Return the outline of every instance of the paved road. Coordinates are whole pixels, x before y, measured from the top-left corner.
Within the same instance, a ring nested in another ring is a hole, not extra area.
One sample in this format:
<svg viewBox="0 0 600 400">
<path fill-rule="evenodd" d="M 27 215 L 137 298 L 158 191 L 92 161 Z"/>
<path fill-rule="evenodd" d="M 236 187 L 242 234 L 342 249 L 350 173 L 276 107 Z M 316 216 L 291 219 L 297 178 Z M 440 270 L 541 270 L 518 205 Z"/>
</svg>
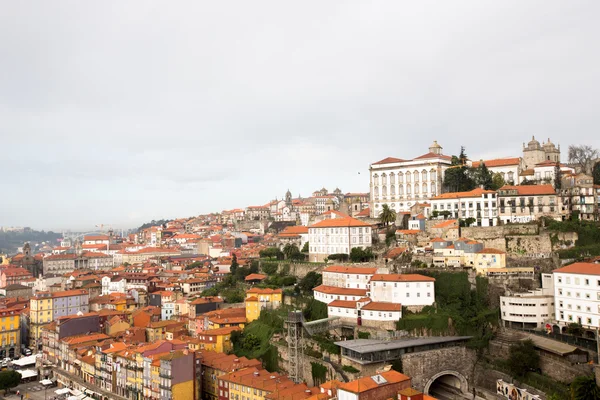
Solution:
<svg viewBox="0 0 600 400">
<path fill-rule="evenodd" d="M 37 400 L 49 400 L 56 395 L 53 391 L 58 389 L 55 387 L 51 387 L 47 389 L 47 396 L 45 399 L 45 389 L 39 382 L 35 381 L 28 383 L 22 384 L 12 389 L 12 394 L 4 396 L 5 399 L 10 400 L 20 400 L 20 396 L 15 395 L 16 391 L 18 391 L 22 394 L 24 399 Z"/>
</svg>

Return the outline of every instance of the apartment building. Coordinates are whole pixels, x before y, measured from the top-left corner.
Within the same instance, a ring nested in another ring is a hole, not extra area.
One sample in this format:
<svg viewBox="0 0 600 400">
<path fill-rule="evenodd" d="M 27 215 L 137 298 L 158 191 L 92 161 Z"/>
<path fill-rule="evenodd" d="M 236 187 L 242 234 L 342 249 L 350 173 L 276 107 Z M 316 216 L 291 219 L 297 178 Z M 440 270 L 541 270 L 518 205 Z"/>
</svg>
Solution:
<svg viewBox="0 0 600 400">
<path fill-rule="evenodd" d="M 585 327 L 594 329 L 598 327 L 600 323 L 600 264 L 579 262 L 557 269 L 553 271 L 554 285 L 555 309 L 555 319 L 559 324 L 566 325 L 573 323 L 577 323 Z"/>
<path fill-rule="evenodd" d="M 506 296 L 500 296 L 501 319 L 504 326 L 510 328 L 516 327 L 526 329 L 543 329 L 545 325 L 553 320 L 555 315 L 555 307 L 553 278 L 552 274 L 542 274 L 542 288 L 522 293 L 516 293 Z"/>
<path fill-rule="evenodd" d="M 246 293 L 245 306 L 246 304 L 246 316 L 247 324 L 259 318 L 260 314 L 263 309 L 272 309 L 279 308 L 282 303 L 282 297 L 283 293 L 282 289 L 256 288 L 250 288 Z"/>
<path fill-rule="evenodd" d="M 465 220 L 471 218 L 476 221 L 471 226 L 484 226 L 482 227 L 494 226 L 498 225 L 497 196 L 495 191 L 478 188 L 467 192 L 461 192 L 447 193 L 431 198 L 432 215 L 438 214 L 441 215 L 447 214 L 448 218 Z"/>
<path fill-rule="evenodd" d="M 39 292 L 30 299 L 30 347 L 36 349 L 41 348 L 42 327 L 47 324 L 61 317 L 76 314 L 80 312 L 85 314 L 89 312 L 89 295 L 87 291 L 82 289 L 73 289 L 75 290 L 61 291 L 52 293 L 48 292 Z"/>
<path fill-rule="evenodd" d="M 20 323 L 21 312 L 24 310 L 20 307 L 14 307 L 12 308 L 0 309 L 0 359 L 3 359 L 7 357 L 13 358 L 20 353 L 21 341 L 21 327 Z"/>
<path fill-rule="evenodd" d="M 593 183 L 593 177 L 585 174 L 563 176 L 562 185 L 560 192 L 562 201 L 563 211 L 568 214 L 576 214 L 578 219 L 585 220 L 596 220 L 598 217 L 598 212 L 596 194 L 596 190 Z"/>
<path fill-rule="evenodd" d="M 371 246 L 371 225 L 357 219 L 347 216 L 330 213 L 331 217 L 309 226 L 309 260 L 315 262 L 320 262 L 332 254 L 345 254 L 350 255 L 352 248 L 366 248 Z"/>
<path fill-rule="evenodd" d="M 435 279 L 433 278 L 418 274 L 374 274 L 371 279 L 368 296 L 373 302 L 380 303 L 385 303 L 400 304 L 412 310 L 418 311 L 425 306 L 433 305 L 435 301 Z"/>
<path fill-rule="evenodd" d="M 367 289 L 371 278 L 377 271 L 377 268 L 373 267 L 354 267 L 334 266 L 330 266 L 323 269 L 322 274 L 322 284 L 326 286 L 333 286 L 343 288 Z"/>
<path fill-rule="evenodd" d="M 561 198 L 557 193 L 553 186 L 549 184 L 538 185 L 504 186 L 498 190 L 498 216 L 503 223 L 526 223 L 544 217 L 561 220 L 563 215 L 562 209 Z"/>
<path fill-rule="evenodd" d="M 227 354 L 210 351 L 202 351 L 200 354 L 203 374 L 202 375 L 202 390 L 203 394 L 207 400 L 218 400 L 219 396 L 218 381 L 219 377 L 226 374 L 240 370 L 253 367 L 258 369 L 262 368 L 262 363 L 256 359 L 248 359 L 245 357 L 238 357 L 233 354 Z"/>
</svg>

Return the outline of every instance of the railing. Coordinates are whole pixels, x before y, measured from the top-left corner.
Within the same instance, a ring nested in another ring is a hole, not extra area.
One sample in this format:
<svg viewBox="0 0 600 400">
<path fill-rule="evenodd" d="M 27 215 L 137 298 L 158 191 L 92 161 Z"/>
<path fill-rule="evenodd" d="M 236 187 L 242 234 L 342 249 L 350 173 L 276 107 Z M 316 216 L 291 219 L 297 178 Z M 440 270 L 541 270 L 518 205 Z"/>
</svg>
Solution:
<svg viewBox="0 0 600 400">
<path fill-rule="evenodd" d="M 582 347 L 593 351 L 597 351 L 598 347 L 596 340 L 559 333 L 548 333 L 545 331 L 534 330 L 518 328 L 512 328 L 516 329 L 539 336 L 552 339 L 578 347 Z"/>
</svg>

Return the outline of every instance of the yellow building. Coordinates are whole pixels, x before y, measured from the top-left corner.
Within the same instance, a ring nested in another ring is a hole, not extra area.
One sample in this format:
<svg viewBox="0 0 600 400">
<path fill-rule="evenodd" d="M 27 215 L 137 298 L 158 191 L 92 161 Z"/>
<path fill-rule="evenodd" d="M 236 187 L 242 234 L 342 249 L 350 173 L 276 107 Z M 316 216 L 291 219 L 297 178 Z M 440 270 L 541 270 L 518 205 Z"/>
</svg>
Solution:
<svg viewBox="0 0 600 400">
<path fill-rule="evenodd" d="M 198 332 L 198 339 L 200 342 L 200 350 L 208 350 L 223 353 L 232 350 L 231 335 L 232 331 L 241 331 L 241 327 L 227 327 L 223 328 L 213 329 L 206 331 L 202 331 Z"/>
<path fill-rule="evenodd" d="M 20 314 L 21 308 L 12 308 L 0 310 L 0 342 L 1 346 L 0 351 L 0 358 L 11 357 L 11 358 L 20 353 L 21 340 L 20 333 Z"/>
<path fill-rule="evenodd" d="M 41 328 L 53 321 L 52 308 L 52 298 L 49 293 L 45 293 L 34 296 L 30 300 L 30 337 L 31 347 L 37 349 L 41 344 L 41 337 L 42 333 Z"/>
<path fill-rule="evenodd" d="M 10 263 L 10 259 L 7 254 L 4 254 L 0 253 L 0 265 L 9 265 Z"/>
<path fill-rule="evenodd" d="M 246 298 L 245 302 L 246 306 L 246 321 L 249 323 L 259 318 L 260 312 L 264 309 L 273 309 L 281 307 L 283 294 L 282 289 L 271 289 L 251 288 L 246 293 Z"/>
<path fill-rule="evenodd" d="M 506 268 L 506 252 L 496 249 L 488 248 L 484 248 L 484 249 L 475 254 L 475 259 L 474 264 L 478 275 L 486 275 L 487 271 L 495 269 L 501 269 Z"/>
</svg>

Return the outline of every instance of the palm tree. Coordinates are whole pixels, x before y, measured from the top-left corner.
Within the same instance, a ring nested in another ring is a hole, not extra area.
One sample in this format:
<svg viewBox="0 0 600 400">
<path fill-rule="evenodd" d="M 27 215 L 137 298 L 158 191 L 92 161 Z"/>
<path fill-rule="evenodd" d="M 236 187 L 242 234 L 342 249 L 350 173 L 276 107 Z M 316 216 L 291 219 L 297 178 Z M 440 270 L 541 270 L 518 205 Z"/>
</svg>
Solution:
<svg viewBox="0 0 600 400">
<path fill-rule="evenodd" d="M 390 209 L 388 205 L 384 204 L 382 207 L 382 210 L 379 217 L 381 222 L 385 224 L 386 228 L 390 223 L 392 223 L 396 221 L 396 211 L 392 209 Z"/>
<path fill-rule="evenodd" d="M 571 390 L 572 400 L 595 400 L 600 399 L 600 389 L 597 384 L 594 376 L 580 376 L 575 378 L 571 384 Z"/>
</svg>

